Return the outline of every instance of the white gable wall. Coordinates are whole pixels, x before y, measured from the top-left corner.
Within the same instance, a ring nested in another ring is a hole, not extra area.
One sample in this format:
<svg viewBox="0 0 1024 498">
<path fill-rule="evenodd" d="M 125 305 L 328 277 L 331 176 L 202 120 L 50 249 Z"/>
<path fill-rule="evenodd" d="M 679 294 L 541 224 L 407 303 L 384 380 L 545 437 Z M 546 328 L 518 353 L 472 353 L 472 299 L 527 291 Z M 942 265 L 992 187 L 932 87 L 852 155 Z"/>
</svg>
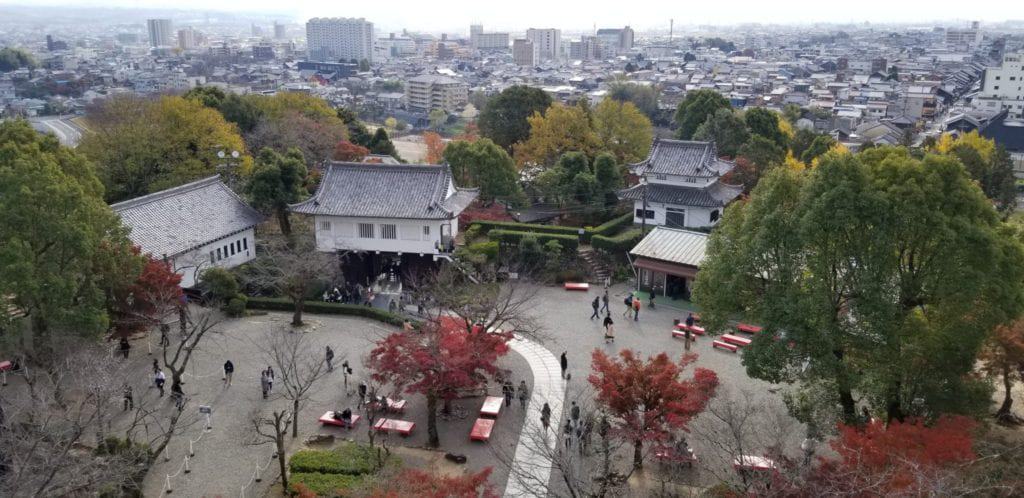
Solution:
<svg viewBox="0 0 1024 498">
<path fill-rule="evenodd" d="M 182 276 L 181 286 L 185 288 L 194 287 L 198 283 L 200 274 L 205 270 L 212 267 L 232 268 L 255 259 L 255 228 L 250 228 L 241 232 L 206 244 L 196 249 L 169 258 L 174 271 Z M 162 256 L 153 255 L 158 258 Z"/>
<path fill-rule="evenodd" d="M 317 250 L 328 252 L 343 250 L 420 254 L 435 254 L 439 252 L 436 247 L 441 240 L 442 225 L 450 225 L 452 237 L 457 234 L 459 220 L 425 220 L 347 217 L 316 215 L 315 219 Z M 360 233 L 360 224 L 373 225 L 373 238 L 362 237 Z M 383 225 L 395 225 L 395 236 L 392 240 L 384 238 L 385 230 Z"/>
<path fill-rule="evenodd" d="M 711 208 L 647 202 L 647 211 L 653 211 L 654 217 L 646 219 L 646 224 L 650 226 L 665 226 L 668 208 L 677 209 L 681 209 L 685 211 L 685 228 L 699 228 L 716 225 L 722 214 L 724 208 Z M 634 224 L 640 224 L 644 221 L 638 216 L 643 205 L 643 201 L 635 201 L 634 208 Z M 718 220 L 711 222 L 711 213 L 718 210 Z"/>
</svg>

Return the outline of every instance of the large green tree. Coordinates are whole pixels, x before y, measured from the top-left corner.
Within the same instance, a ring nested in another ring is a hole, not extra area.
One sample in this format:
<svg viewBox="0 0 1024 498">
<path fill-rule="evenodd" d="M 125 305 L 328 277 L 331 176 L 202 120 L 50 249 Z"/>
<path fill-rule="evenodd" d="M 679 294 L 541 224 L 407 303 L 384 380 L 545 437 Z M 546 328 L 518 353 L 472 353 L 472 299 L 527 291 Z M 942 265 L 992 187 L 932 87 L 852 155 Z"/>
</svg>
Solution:
<svg viewBox="0 0 1024 498">
<path fill-rule="evenodd" d="M 712 141 L 716 143 L 718 153 L 725 156 L 732 157 L 736 156 L 740 148 L 750 137 L 745 122 L 730 109 L 723 108 L 717 110 L 713 115 L 709 116 L 705 122 L 699 126 L 693 136 L 693 140 L 706 141 Z"/>
<path fill-rule="evenodd" d="M 786 157 L 786 152 L 769 139 L 759 135 L 753 135 L 738 149 L 737 167 L 734 173 L 747 190 L 753 189 L 764 174 L 771 169 L 783 163 Z"/>
<path fill-rule="evenodd" d="M 788 138 L 780 127 L 779 120 L 779 114 L 773 111 L 763 108 L 754 108 L 744 112 L 744 119 L 751 134 L 758 135 L 770 139 L 779 147 L 785 149 L 788 144 Z"/>
<path fill-rule="evenodd" d="M 685 98 L 679 105 L 676 112 L 675 120 L 678 127 L 677 136 L 682 139 L 691 140 L 698 127 L 706 121 L 708 117 L 720 109 L 732 109 L 729 101 L 716 91 L 709 89 L 700 89 L 687 93 Z"/>
<path fill-rule="evenodd" d="M 605 98 L 596 107 L 593 112 L 593 128 L 600 143 L 602 150 L 611 153 L 620 163 L 631 163 L 640 161 L 646 157 L 650 148 L 653 137 L 653 128 L 649 119 L 630 102 L 620 102 L 611 98 Z"/>
<path fill-rule="evenodd" d="M 126 234 L 115 214 L 103 201 L 103 188 L 91 166 L 81 154 L 60 145 L 54 137 L 38 135 L 25 121 L 0 122 L 0 212 L 5 213 L 0 219 L 0 296 L 18 311 L 25 314 L 32 340 L 29 345 L 45 363 L 45 353 L 58 334 L 97 335 L 108 328 L 107 300 L 114 290 L 131 284 L 142 269 L 142 259 L 132 253 Z M 18 313 L 0 313 L 0 322 L 10 322 Z"/>
<path fill-rule="evenodd" d="M 263 149 L 258 156 L 255 169 L 247 185 L 247 192 L 252 205 L 266 214 L 272 214 L 277 218 L 281 232 L 287 236 L 291 234 L 288 206 L 301 200 L 304 193 L 303 186 L 308 173 L 302 151 L 292 147 L 283 156 L 271 149 Z"/>
<path fill-rule="evenodd" d="M 489 100 L 479 116 L 478 125 L 483 136 L 489 138 L 495 143 L 509 151 L 513 144 L 526 140 L 529 136 L 531 127 L 526 119 L 537 113 L 544 113 L 552 104 L 551 98 L 542 89 L 517 85 L 506 89 Z"/>
<path fill-rule="evenodd" d="M 0 72 L 7 72 L 24 67 L 33 68 L 37 65 L 34 59 L 28 52 L 18 48 L 5 47 L 0 50 Z"/>
<path fill-rule="evenodd" d="M 966 143 L 956 144 L 950 152 L 963 163 L 971 177 L 977 181 L 985 194 L 994 202 L 1000 212 L 1008 215 L 1016 208 L 1016 179 L 1014 174 L 1012 161 L 1007 151 L 1001 146 L 997 146 L 985 157 L 984 152 Z"/>
<path fill-rule="evenodd" d="M 629 102 L 633 104 L 651 120 L 655 120 L 659 113 L 658 106 L 658 89 L 650 85 L 642 85 L 637 83 L 626 81 L 617 81 L 610 84 L 608 88 L 608 97 L 620 102 Z"/>
<path fill-rule="evenodd" d="M 999 220 L 991 205 L 957 159 L 931 154 L 916 160 L 905 148 L 875 148 L 857 155 L 832 151 L 822 157 L 817 168 L 803 172 L 777 167 L 758 183 L 749 200 L 731 205 L 710 240 L 707 255 L 693 291 L 709 330 L 721 331 L 736 312 L 765 327 L 744 352 L 743 362 L 749 375 L 776 383 L 798 382 L 801 389 L 828 393 L 818 407 L 856 423 L 859 402 L 890 419 L 955 413 L 976 413 L 991 404 L 990 391 L 972 375 L 978 352 L 991 327 L 1017 316 L 1022 306 L 1024 249 Z"/>
<path fill-rule="evenodd" d="M 453 171 L 453 175 L 461 187 L 480 187 L 480 199 L 488 203 L 498 198 L 517 200 L 522 198 L 522 191 L 518 183 L 518 177 L 514 162 L 507 152 L 489 139 L 484 138 L 473 142 L 458 140 L 450 142 L 444 149 L 443 157 Z"/>
</svg>

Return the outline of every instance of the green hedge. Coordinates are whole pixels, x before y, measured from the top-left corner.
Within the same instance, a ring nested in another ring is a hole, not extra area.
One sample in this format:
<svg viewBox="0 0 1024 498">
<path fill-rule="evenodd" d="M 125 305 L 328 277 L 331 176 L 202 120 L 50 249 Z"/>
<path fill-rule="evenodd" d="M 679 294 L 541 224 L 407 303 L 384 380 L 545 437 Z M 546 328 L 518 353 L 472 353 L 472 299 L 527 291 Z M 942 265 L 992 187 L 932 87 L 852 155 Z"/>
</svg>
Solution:
<svg viewBox="0 0 1024 498">
<path fill-rule="evenodd" d="M 531 224 L 511 222 L 489 221 L 475 221 L 470 225 L 479 227 L 479 232 L 483 234 L 489 234 L 493 230 L 502 230 L 507 231 L 565 235 L 574 237 L 578 237 L 579 232 L 579 228 L 550 225 Z"/>
<path fill-rule="evenodd" d="M 296 485 L 300 484 L 318 496 L 327 497 L 337 497 L 341 496 L 349 489 L 354 487 L 359 484 L 368 476 L 360 475 L 353 475 L 293 472 L 290 476 L 289 486 L 291 494 L 298 495 L 298 490 Z"/>
<path fill-rule="evenodd" d="M 596 236 L 609 237 L 628 227 L 632 226 L 634 218 L 633 213 L 627 213 L 623 215 L 612 219 L 596 227 L 587 229 L 584 238 L 587 241 L 592 241 L 592 238 Z"/>
<path fill-rule="evenodd" d="M 502 244 L 517 245 L 524 237 L 531 236 L 535 237 L 542 246 L 548 242 L 553 240 L 558 242 L 562 246 L 563 250 L 574 252 L 577 250 L 579 243 L 578 237 L 574 235 L 568 235 L 545 233 L 538 233 L 523 231 L 515 231 L 500 229 L 493 229 L 488 232 L 488 236 L 493 240 L 497 240 Z"/>
<path fill-rule="evenodd" d="M 289 461 L 289 467 L 292 473 L 313 473 L 359 475 L 374 472 L 375 468 L 375 460 L 374 450 L 368 446 L 348 443 L 332 450 L 302 450 L 295 453 Z"/>
<path fill-rule="evenodd" d="M 365 306 L 349 304 L 331 303 L 319 301 L 306 301 L 304 305 L 304 312 L 313 313 L 348 315 L 364 317 L 376 320 L 393 325 L 402 325 L 406 319 L 401 316 L 381 309 Z M 281 298 L 250 297 L 247 304 L 249 309 L 259 309 L 277 311 L 294 311 L 291 299 Z"/>
<path fill-rule="evenodd" d="M 640 229 L 632 229 L 612 237 L 607 237 L 599 235 L 595 235 L 592 240 L 592 245 L 594 249 L 599 249 L 614 254 L 619 254 L 631 250 L 642 238 Z"/>
</svg>

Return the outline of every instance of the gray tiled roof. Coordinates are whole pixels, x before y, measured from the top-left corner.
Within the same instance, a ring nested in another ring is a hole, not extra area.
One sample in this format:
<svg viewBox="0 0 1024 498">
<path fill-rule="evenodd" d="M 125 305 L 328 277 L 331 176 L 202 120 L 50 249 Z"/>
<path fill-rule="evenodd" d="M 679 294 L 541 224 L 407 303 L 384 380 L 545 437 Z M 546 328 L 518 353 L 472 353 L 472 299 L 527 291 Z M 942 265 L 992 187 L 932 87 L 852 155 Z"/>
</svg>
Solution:
<svg viewBox="0 0 1024 498">
<path fill-rule="evenodd" d="M 658 226 L 649 233 L 630 251 L 633 255 L 696 267 L 700 266 L 705 256 L 708 235 L 704 233 Z"/>
<path fill-rule="evenodd" d="M 316 194 L 305 201 L 292 206 L 292 212 L 316 215 L 387 218 L 428 219 L 449 219 L 455 217 L 476 198 L 478 191 L 474 189 L 457 189 L 453 187 L 450 169 L 444 165 L 399 165 L 332 162 L 327 167 Z"/>
<path fill-rule="evenodd" d="M 119 203 L 110 206 L 119 215 L 123 224 L 131 229 L 130 239 L 142 248 L 143 252 L 152 254 L 156 257 L 174 256 L 261 223 L 265 217 L 245 203 L 216 176 L 208 178 Z"/>
<path fill-rule="evenodd" d="M 619 199 L 642 200 L 644 189 L 647 188 L 647 202 L 712 208 L 725 206 L 742 193 L 742 187 L 726 185 L 720 182 L 716 181 L 711 184 L 702 188 L 652 183 L 646 185 L 640 184 L 618 192 Z"/>
<path fill-rule="evenodd" d="M 702 177 L 718 177 L 730 171 L 734 164 L 717 158 L 717 150 L 713 142 L 688 141 L 661 139 L 655 139 L 650 150 L 648 157 L 643 161 L 631 167 L 637 175 L 650 174 L 660 174 Z"/>
</svg>

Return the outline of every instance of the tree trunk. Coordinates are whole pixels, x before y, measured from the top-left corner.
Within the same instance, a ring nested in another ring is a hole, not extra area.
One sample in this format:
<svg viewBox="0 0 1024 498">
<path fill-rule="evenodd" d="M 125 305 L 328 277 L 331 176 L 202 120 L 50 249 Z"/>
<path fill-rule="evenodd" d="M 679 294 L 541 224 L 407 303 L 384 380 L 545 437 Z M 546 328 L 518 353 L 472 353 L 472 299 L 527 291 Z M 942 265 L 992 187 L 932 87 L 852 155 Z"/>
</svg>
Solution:
<svg viewBox="0 0 1024 498">
<path fill-rule="evenodd" d="M 642 439 L 638 438 L 634 440 L 634 446 L 633 467 L 637 470 L 642 469 L 643 463 L 642 453 L 643 443 Z"/>
<path fill-rule="evenodd" d="M 842 410 L 842 415 L 845 423 L 849 425 L 855 424 L 859 425 L 856 410 L 856 403 L 851 391 L 848 387 L 844 386 L 839 388 L 839 397 Z"/>
<path fill-rule="evenodd" d="M 286 236 L 290 236 L 291 230 L 289 215 L 287 208 L 281 208 L 277 210 L 277 216 L 281 233 Z"/>
<path fill-rule="evenodd" d="M 302 314 L 304 305 L 303 295 L 299 295 L 297 298 L 293 297 L 293 305 L 294 309 L 293 318 L 291 324 L 294 327 L 303 326 L 302 318 Z"/>
<path fill-rule="evenodd" d="M 1012 380 L 1010 374 L 1010 369 L 1008 365 L 1004 365 L 1002 376 L 1004 391 L 1004 399 L 1000 407 L 994 417 L 999 421 L 1009 421 L 1013 419 L 1012 408 L 1013 401 L 1012 396 Z"/>
<path fill-rule="evenodd" d="M 293 400 L 292 425 L 292 437 L 296 438 L 298 434 L 299 399 Z"/>
<path fill-rule="evenodd" d="M 428 445 L 432 447 L 439 447 L 439 439 L 437 427 L 437 399 L 436 395 L 428 394 L 427 399 L 428 421 L 427 419 L 428 436 L 429 440 Z"/>
<path fill-rule="evenodd" d="M 900 390 L 902 383 L 898 380 L 894 385 L 889 388 L 887 407 L 887 425 L 893 421 L 894 419 L 902 423 L 905 418 L 900 399 Z"/>
<path fill-rule="evenodd" d="M 285 495 L 288 495 L 289 491 L 288 486 L 289 486 L 286 468 L 286 457 L 284 443 L 284 439 L 279 427 L 278 428 L 278 435 L 276 439 L 277 452 L 277 456 L 282 485 Z"/>
</svg>

